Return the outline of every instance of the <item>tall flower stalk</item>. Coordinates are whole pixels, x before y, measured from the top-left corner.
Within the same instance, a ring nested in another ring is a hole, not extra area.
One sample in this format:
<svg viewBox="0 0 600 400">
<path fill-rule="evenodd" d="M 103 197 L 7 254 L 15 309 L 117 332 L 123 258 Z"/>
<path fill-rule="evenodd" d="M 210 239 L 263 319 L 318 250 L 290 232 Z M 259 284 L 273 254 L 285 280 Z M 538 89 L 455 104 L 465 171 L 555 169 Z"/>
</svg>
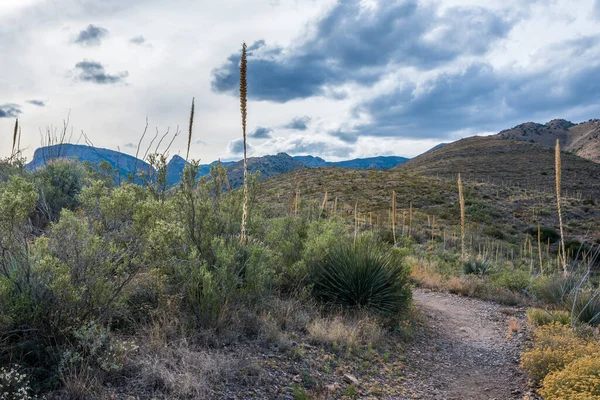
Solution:
<svg viewBox="0 0 600 400">
<path fill-rule="evenodd" d="M 239 90 L 240 94 L 240 105 L 242 121 L 243 145 L 243 159 L 244 181 L 244 186 L 243 190 L 244 194 L 240 243 L 245 244 L 247 240 L 246 235 L 246 228 L 248 216 L 248 189 L 247 166 L 247 136 L 246 132 L 247 120 L 247 57 L 246 52 L 247 46 L 243 42 L 240 66 L 240 86 Z"/>
</svg>

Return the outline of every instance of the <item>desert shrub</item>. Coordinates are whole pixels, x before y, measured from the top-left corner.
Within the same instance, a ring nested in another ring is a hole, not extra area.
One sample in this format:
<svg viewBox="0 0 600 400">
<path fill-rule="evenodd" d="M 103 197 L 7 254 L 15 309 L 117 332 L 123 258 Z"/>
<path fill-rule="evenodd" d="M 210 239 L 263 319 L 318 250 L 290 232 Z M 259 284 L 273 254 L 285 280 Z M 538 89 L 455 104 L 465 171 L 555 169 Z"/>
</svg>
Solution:
<svg viewBox="0 0 600 400">
<path fill-rule="evenodd" d="M 490 273 L 493 267 L 491 263 L 485 260 L 477 259 L 470 259 L 470 260 L 463 262 L 463 270 L 464 274 L 472 274 L 481 276 L 486 275 Z"/>
<path fill-rule="evenodd" d="M 598 352 L 597 345 L 586 341 L 578 336 L 574 330 L 567 326 L 556 323 L 545 325 L 536 329 L 533 336 L 533 346 L 522 354 L 521 359 L 521 365 L 529 374 L 535 380 L 540 381 L 547 375 L 552 372 L 561 370 L 566 365 L 575 360 L 593 352 Z"/>
<path fill-rule="evenodd" d="M 546 244 L 550 239 L 550 243 L 554 243 L 560 239 L 560 234 L 555 230 L 551 228 L 543 226 L 540 226 L 540 239 L 541 243 Z M 528 234 L 537 240 L 538 232 L 538 228 L 536 225 L 535 227 L 531 227 L 526 230 Z"/>
<path fill-rule="evenodd" d="M 388 247 L 374 242 L 371 237 L 363 236 L 354 243 L 339 243 L 332 248 L 322 261 L 310 265 L 310 280 L 313 285 L 315 294 L 326 303 L 350 307 L 367 308 L 381 314 L 392 315 L 406 311 L 410 303 L 411 293 L 408 281 L 409 270 L 399 258 L 394 256 Z"/>
<path fill-rule="evenodd" d="M 532 284 L 531 291 L 532 294 L 545 304 L 560 307 L 564 306 L 568 298 L 576 287 L 579 281 L 579 277 L 574 274 L 572 274 L 566 277 L 561 274 L 556 274 L 548 276 L 541 276 Z"/>
<path fill-rule="evenodd" d="M 43 168 L 35 172 L 35 178 L 39 193 L 39 199 L 34 216 L 35 225 L 41 228 L 45 227 L 50 222 L 57 222 L 62 209 L 73 210 L 80 205 L 78 196 L 84 185 L 86 176 L 84 167 L 79 163 L 67 160 L 55 160 L 50 162 Z"/>
<path fill-rule="evenodd" d="M 497 287 L 504 288 L 516 292 L 521 292 L 529 286 L 531 278 L 527 272 L 518 269 L 514 270 L 503 269 L 494 272 L 490 275 L 489 280 L 491 284 Z"/>
<path fill-rule="evenodd" d="M 558 310 L 550 312 L 542 309 L 535 308 L 531 308 L 526 312 L 529 323 L 535 326 L 541 326 L 550 324 L 554 322 L 557 322 L 563 325 L 570 325 L 570 312 Z"/>
<path fill-rule="evenodd" d="M 263 245 L 256 243 L 249 243 L 245 246 L 240 246 L 237 240 L 229 241 L 216 237 L 213 244 L 216 262 L 210 265 L 194 250 L 187 261 L 172 271 L 176 274 L 174 284 L 175 290 L 182 292 L 184 297 L 184 307 L 194 315 L 196 323 L 202 327 L 220 329 L 226 326 L 231 320 L 235 309 L 242 301 L 248 306 L 255 304 L 260 297 L 266 295 L 271 286 L 273 277 L 269 251 Z"/>
<path fill-rule="evenodd" d="M 552 372 L 542 379 L 540 393 L 546 400 L 571 400 L 600 398 L 600 353 L 585 356 L 574 361 L 567 365 L 564 369 Z"/>
</svg>

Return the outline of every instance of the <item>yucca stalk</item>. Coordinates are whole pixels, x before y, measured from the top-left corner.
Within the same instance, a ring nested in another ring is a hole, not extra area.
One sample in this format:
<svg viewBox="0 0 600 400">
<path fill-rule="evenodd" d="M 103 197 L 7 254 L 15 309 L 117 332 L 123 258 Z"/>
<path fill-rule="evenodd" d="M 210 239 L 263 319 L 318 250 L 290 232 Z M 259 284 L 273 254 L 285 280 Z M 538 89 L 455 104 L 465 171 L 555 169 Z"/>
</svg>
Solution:
<svg viewBox="0 0 600 400">
<path fill-rule="evenodd" d="M 355 227 L 354 234 L 354 242 L 355 244 L 357 239 L 358 233 L 358 202 L 357 200 L 355 204 L 354 215 L 354 222 L 355 224 L 354 229 Z"/>
<path fill-rule="evenodd" d="M 466 232 L 465 227 L 465 204 L 463 191 L 463 187 L 461 177 L 459 172 L 458 177 L 458 181 L 459 201 L 460 207 L 461 229 L 461 256 L 462 260 L 465 260 L 465 236 Z"/>
<path fill-rule="evenodd" d="M 296 193 L 294 205 L 294 216 L 297 217 L 298 215 L 299 204 L 300 198 L 300 191 L 298 190 L 296 190 Z"/>
<path fill-rule="evenodd" d="M 243 157 L 244 179 L 244 194 L 240 244 L 246 244 L 246 227 L 248 215 L 248 190 L 247 167 L 247 138 L 246 133 L 247 111 L 247 59 L 246 52 L 247 46 L 243 42 L 240 66 L 240 105 L 242 120 L 243 144 Z"/>
<path fill-rule="evenodd" d="M 18 117 L 15 122 L 13 138 L 13 143 L 12 148 L 11 157 L 14 156 L 17 139 L 18 131 L 19 130 Z"/>
<path fill-rule="evenodd" d="M 409 203 L 409 220 L 408 235 L 411 235 L 412 231 L 413 212 L 412 202 L 411 200 Z"/>
<path fill-rule="evenodd" d="M 322 215 L 326 208 L 328 201 L 328 193 L 326 190 L 324 197 L 321 207 L 320 211 L 320 215 L 319 218 Z"/>
<path fill-rule="evenodd" d="M 394 243 L 394 247 L 396 247 L 397 243 L 396 236 L 396 228 L 395 230 L 396 222 L 396 193 L 397 192 L 393 191 L 392 196 L 392 210 L 391 214 L 392 226 L 393 239 Z"/>
<path fill-rule="evenodd" d="M 541 237 L 541 230 L 539 222 L 538 225 L 538 239 L 537 237 L 538 243 L 538 252 L 540 264 L 540 274 L 543 274 L 543 260 L 542 256 Z"/>
<path fill-rule="evenodd" d="M 435 238 L 435 216 L 432 216 L 431 233 L 431 240 L 433 241 Z"/>
<path fill-rule="evenodd" d="M 191 144 L 193 128 L 195 103 L 194 105 L 195 98 L 193 98 L 192 101 L 190 114 L 189 127 L 188 140 L 186 157 L 186 161 L 188 161 Z"/>
<path fill-rule="evenodd" d="M 557 208 L 559 220 L 560 233 L 561 241 L 562 257 L 560 257 L 564 275 L 566 276 L 568 275 L 566 259 L 564 239 L 563 222 L 562 218 L 561 201 L 561 160 L 559 140 L 557 138 L 555 149 L 555 168 L 556 188 Z"/>
</svg>

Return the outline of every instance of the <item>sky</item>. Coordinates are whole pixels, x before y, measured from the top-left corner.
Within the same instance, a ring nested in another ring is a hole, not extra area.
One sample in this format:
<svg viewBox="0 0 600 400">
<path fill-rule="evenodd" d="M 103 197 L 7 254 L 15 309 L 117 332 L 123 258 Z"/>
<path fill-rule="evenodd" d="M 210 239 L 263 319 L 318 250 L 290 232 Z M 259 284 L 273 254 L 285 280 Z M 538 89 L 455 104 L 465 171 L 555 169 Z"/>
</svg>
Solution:
<svg viewBox="0 0 600 400">
<path fill-rule="evenodd" d="M 250 157 L 279 153 L 319 156 L 331 160 L 387 155 L 413 157 L 436 145 L 469 136 L 495 133 L 528 120 L 543 123 L 558 117 L 577 122 L 600 117 L 600 0 L 222 0 L 218 2 L 203 0 L 0 0 L 0 133 L 0 158 L 10 155 L 15 117 L 22 127 L 21 146 L 29 159 L 47 130 L 61 129 L 65 120 L 69 120 L 68 140 L 83 144 L 82 131 L 93 145 L 133 154 L 145 153 L 154 137 L 180 130 L 168 153 L 185 155 L 191 100 L 195 97 L 195 118 L 190 157 L 205 162 L 241 158 L 241 120 L 238 95 L 240 50 L 243 42 L 248 44 L 248 140 Z M 147 120 L 149 129 L 138 148 Z"/>
</svg>

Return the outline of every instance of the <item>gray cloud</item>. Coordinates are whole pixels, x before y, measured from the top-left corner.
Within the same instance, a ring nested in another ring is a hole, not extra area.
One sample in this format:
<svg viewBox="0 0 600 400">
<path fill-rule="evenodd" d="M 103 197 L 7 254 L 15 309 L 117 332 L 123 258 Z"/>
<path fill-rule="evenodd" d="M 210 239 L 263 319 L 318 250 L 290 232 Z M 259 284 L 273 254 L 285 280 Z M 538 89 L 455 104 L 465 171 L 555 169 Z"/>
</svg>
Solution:
<svg viewBox="0 0 600 400">
<path fill-rule="evenodd" d="M 283 127 L 285 128 L 295 130 L 304 131 L 308 129 L 308 125 L 312 119 L 308 116 L 304 116 L 302 117 L 297 117 L 295 118 L 290 122 Z"/>
<path fill-rule="evenodd" d="M 137 144 L 133 143 L 134 142 L 129 142 L 124 145 L 124 147 L 129 148 L 135 149 L 137 148 Z"/>
<path fill-rule="evenodd" d="M 573 68 L 556 69 L 552 67 L 534 73 L 513 70 L 499 71 L 485 63 L 474 63 L 462 72 L 441 75 L 427 84 L 427 90 L 418 92 L 414 83 L 408 82 L 391 92 L 359 105 L 355 112 L 369 114 L 373 122 L 361 126 L 352 132 L 336 132 L 331 134 L 349 143 L 355 142 L 358 136 L 366 136 L 419 138 L 443 138 L 458 130 L 483 131 L 496 131 L 509 126 L 538 117 L 542 118 L 567 117 L 566 112 L 580 106 L 596 105 L 596 113 L 600 108 L 600 83 L 597 79 L 600 74 L 600 63 L 589 65 L 585 63 L 577 69 Z"/>
<path fill-rule="evenodd" d="M 27 103 L 41 107 L 44 107 L 46 105 L 44 101 L 40 100 L 28 100 Z"/>
<path fill-rule="evenodd" d="M 594 4 L 594 12 L 596 16 L 596 17 L 600 19 L 600 0 L 596 0 Z"/>
<path fill-rule="evenodd" d="M 73 42 L 85 46 L 96 46 L 100 45 L 102 40 L 109 34 L 107 29 L 90 24 L 85 30 L 81 30 Z"/>
<path fill-rule="evenodd" d="M 145 36 L 139 35 L 141 36 L 137 36 L 130 39 L 130 42 L 134 44 L 141 45 L 145 43 L 146 41 L 147 40 L 143 37 Z"/>
<path fill-rule="evenodd" d="M 271 138 L 271 132 L 274 131 L 270 128 L 262 127 L 258 126 L 256 129 L 249 134 L 249 137 L 257 139 L 266 139 Z"/>
<path fill-rule="evenodd" d="M 128 71 L 121 72 L 115 75 L 111 75 L 106 72 L 104 67 L 101 63 L 93 61 L 84 61 L 86 60 L 79 62 L 75 66 L 79 73 L 78 79 L 83 81 L 96 83 L 97 84 L 113 84 L 121 82 L 128 76 Z"/>
<path fill-rule="evenodd" d="M 234 156 L 243 154 L 244 145 L 243 144 L 243 139 L 235 139 L 237 140 L 230 141 L 228 145 L 228 153 Z M 247 150 L 249 150 L 251 146 L 248 142 L 247 145 Z"/>
<path fill-rule="evenodd" d="M 495 41 L 506 36 L 517 19 L 479 7 L 452 7 L 441 14 L 436 7 L 421 4 L 416 0 L 395 1 L 383 0 L 373 9 L 366 10 L 359 0 L 350 0 L 337 3 L 330 12 L 317 23 L 314 37 L 303 42 L 300 46 L 287 49 L 267 46 L 264 41 L 257 41 L 248 48 L 248 70 L 249 96 L 256 99 L 286 102 L 290 100 L 324 94 L 324 86 L 353 82 L 365 85 L 375 83 L 389 66 L 410 66 L 424 70 L 429 70 L 464 55 L 480 55 L 488 51 Z M 232 54 L 226 63 L 213 71 L 212 87 L 214 91 L 235 94 L 239 80 L 239 54 Z M 436 34 L 439 38 L 431 39 Z"/>
<path fill-rule="evenodd" d="M 0 105 L 0 118 L 17 118 L 19 114 L 23 113 L 22 112 L 19 105 L 15 104 L 3 104 L 5 105 Z"/>
</svg>

